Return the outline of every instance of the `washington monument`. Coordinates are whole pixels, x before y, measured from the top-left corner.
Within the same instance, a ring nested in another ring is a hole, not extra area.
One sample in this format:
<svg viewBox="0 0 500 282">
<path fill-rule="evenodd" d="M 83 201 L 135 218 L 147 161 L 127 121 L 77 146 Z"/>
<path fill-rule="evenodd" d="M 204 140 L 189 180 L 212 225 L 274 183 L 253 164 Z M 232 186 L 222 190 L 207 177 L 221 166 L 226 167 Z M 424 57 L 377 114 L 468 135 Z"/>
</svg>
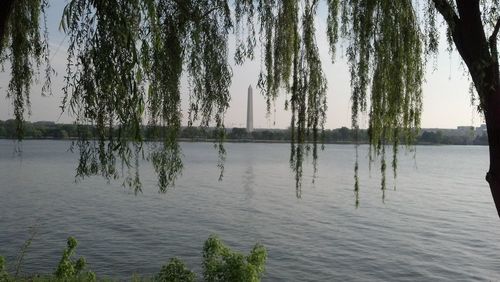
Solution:
<svg viewBox="0 0 500 282">
<path fill-rule="evenodd" d="M 247 124 L 246 126 L 247 132 L 252 132 L 253 130 L 253 90 L 251 84 L 248 89 L 248 93 L 247 110 Z"/>
</svg>

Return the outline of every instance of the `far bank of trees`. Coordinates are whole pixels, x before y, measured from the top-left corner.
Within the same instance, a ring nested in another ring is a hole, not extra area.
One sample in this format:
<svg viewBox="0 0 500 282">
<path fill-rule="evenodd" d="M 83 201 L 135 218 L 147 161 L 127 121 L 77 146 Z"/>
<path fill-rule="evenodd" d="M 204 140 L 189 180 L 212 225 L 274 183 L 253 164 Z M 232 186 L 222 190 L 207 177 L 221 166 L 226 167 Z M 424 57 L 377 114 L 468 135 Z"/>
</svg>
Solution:
<svg viewBox="0 0 500 282">
<path fill-rule="evenodd" d="M 433 144 L 456 145 L 488 145 L 487 132 L 471 128 L 470 130 L 450 129 L 423 129 L 418 135 L 417 140 L 417 144 L 426 145 Z M 92 126 L 86 126 L 71 124 L 62 124 L 44 121 L 37 122 L 25 122 L 25 137 L 28 139 L 76 139 L 80 136 L 91 137 L 95 128 Z M 245 128 L 236 128 L 226 129 L 225 139 L 230 141 L 251 142 L 261 141 L 278 142 L 290 142 L 290 129 L 258 129 L 250 133 L 247 132 Z M 180 133 L 181 140 L 188 141 L 203 141 L 214 140 L 218 138 L 217 133 L 213 128 L 199 127 L 182 127 Z M 356 142 L 356 132 L 346 127 L 342 127 L 337 129 L 325 129 L 322 139 L 323 143 L 346 143 L 348 144 Z M 15 120 L 0 121 L 0 139 L 16 139 L 16 125 Z M 360 130 L 358 133 L 358 143 L 369 143 L 368 130 Z M 146 138 L 150 135 L 148 127 L 144 126 L 142 130 Z"/>
</svg>

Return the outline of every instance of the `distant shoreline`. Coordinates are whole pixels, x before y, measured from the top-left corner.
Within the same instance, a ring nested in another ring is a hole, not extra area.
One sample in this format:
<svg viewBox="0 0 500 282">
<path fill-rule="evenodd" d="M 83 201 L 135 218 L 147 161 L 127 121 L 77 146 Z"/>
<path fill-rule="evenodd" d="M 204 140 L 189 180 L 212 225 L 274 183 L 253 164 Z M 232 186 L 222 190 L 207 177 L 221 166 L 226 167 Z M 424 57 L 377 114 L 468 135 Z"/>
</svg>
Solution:
<svg viewBox="0 0 500 282">
<path fill-rule="evenodd" d="M 223 143 L 247 143 L 270 144 L 289 144 L 292 142 L 289 140 L 269 140 L 231 139 L 224 139 Z M 454 144 L 438 143 L 420 142 L 411 145 L 428 146 L 488 146 L 488 144 Z M 29 138 L 24 138 L 20 141 L 75 141 L 79 138 Z M 216 143 L 219 141 L 216 139 L 201 139 L 183 138 L 179 138 L 178 141 L 188 143 Z M 347 141 L 339 141 L 337 142 L 319 142 L 316 144 L 321 145 L 323 144 L 328 145 L 356 145 L 355 142 Z M 0 136 L 0 140 L 6 140 L 17 141 L 17 139 L 11 138 L 1 138 Z M 356 143 L 359 145 L 367 145 L 370 143 L 363 141 Z M 314 144 L 311 142 L 306 142 L 306 144 Z M 150 140 L 146 140 L 143 142 L 150 142 Z M 400 144 L 400 146 L 405 146 L 405 144 Z M 392 144 L 386 144 L 390 146 Z M 156 142 L 161 142 L 159 141 L 153 141 Z"/>
<path fill-rule="evenodd" d="M 476 127 L 460 126 L 455 129 L 443 129 L 431 128 L 418 130 L 412 141 L 419 145 L 488 145 L 486 126 Z M 22 134 L 24 140 L 77 140 L 81 138 L 93 139 L 98 135 L 94 126 L 90 125 L 60 124 L 52 122 L 42 121 L 38 122 L 25 122 Z M 228 143 L 267 143 L 271 144 L 290 143 L 291 129 L 269 129 L 257 128 L 248 132 L 246 128 L 232 127 L 234 128 L 224 128 L 224 141 Z M 369 144 L 369 131 L 365 129 L 354 130 L 346 127 L 334 129 L 323 129 L 317 139 L 320 144 Z M 176 135 L 180 142 L 217 142 L 221 131 L 212 127 L 180 127 Z M 0 139 L 17 139 L 18 135 L 17 126 L 15 120 L 0 121 Z M 158 134 L 157 130 L 162 128 L 143 126 L 140 130 L 140 135 L 145 141 L 157 139 Z M 120 133 L 113 128 L 111 134 L 116 136 Z M 312 136 L 308 135 L 306 142 L 312 143 Z M 406 139 L 402 135 L 400 144 Z M 111 132 L 106 132 L 104 136 L 108 136 Z"/>
</svg>

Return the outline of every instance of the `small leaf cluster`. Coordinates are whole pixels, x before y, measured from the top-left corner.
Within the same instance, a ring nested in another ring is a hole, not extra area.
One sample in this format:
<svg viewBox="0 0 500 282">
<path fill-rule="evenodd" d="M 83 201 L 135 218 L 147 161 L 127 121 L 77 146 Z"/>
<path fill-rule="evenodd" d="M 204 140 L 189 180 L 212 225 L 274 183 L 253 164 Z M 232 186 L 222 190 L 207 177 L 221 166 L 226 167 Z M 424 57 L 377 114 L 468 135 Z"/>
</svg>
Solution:
<svg viewBox="0 0 500 282">
<path fill-rule="evenodd" d="M 77 244 L 77 240 L 73 237 L 69 237 L 67 241 L 67 246 L 63 253 L 62 257 L 54 274 L 56 278 L 65 280 L 75 278 L 79 276 L 85 268 L 86 264 L 86 260 L 82 257 L 75 261 L 72 258 L 76 248 Z M 95 281 L 95 274 L 89 271 L 87 274 L 88 281 Z"/>
<path fill-rule="evenodd" d="M 5 260 L 1 255 L 0 258 L 0 281 L 7 281 L 8 279 L 8 273 L 6 272 L 5 265 Z"/>
</svg>

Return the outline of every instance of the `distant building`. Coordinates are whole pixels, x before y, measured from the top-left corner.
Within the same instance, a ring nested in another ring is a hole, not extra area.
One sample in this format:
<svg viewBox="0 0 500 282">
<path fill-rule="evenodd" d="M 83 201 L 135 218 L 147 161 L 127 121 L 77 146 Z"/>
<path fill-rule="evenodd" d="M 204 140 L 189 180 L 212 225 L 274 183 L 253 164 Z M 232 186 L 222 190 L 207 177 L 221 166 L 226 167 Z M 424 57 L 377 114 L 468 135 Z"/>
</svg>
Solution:
<svg viewBox="0 0 500 282">
<path fill-rule="evenodd" d="M 253 90 L 251 84 L 248 89 L 248 93 L 247 110 L 247 127 L 246 125 L 247 132 L 253 132 Z"/>
<path fill-rule="evenodd" d="M 480 135 L 479 136 L 487 133 L 487 129 L 486 124 L 481 124 L 481 126 L 476 128 L 476 135 Z"/>
<path fill-rule="evenodd" d="M 468 126 L 457 126 L 457 133 L 462 135 L 469 134 L 475 136 L 482 136 L 482 135 L 487 133 L 487 131 L 486 124 L 482 124 L 478 127 Z"/>
<path fill-rule="evenodd" d="M 474 131 L 474 127 L 472 126 L 457 126 L 457 131 L 465 133 L 469 132 L 473 132 Z"/>
</svg>

